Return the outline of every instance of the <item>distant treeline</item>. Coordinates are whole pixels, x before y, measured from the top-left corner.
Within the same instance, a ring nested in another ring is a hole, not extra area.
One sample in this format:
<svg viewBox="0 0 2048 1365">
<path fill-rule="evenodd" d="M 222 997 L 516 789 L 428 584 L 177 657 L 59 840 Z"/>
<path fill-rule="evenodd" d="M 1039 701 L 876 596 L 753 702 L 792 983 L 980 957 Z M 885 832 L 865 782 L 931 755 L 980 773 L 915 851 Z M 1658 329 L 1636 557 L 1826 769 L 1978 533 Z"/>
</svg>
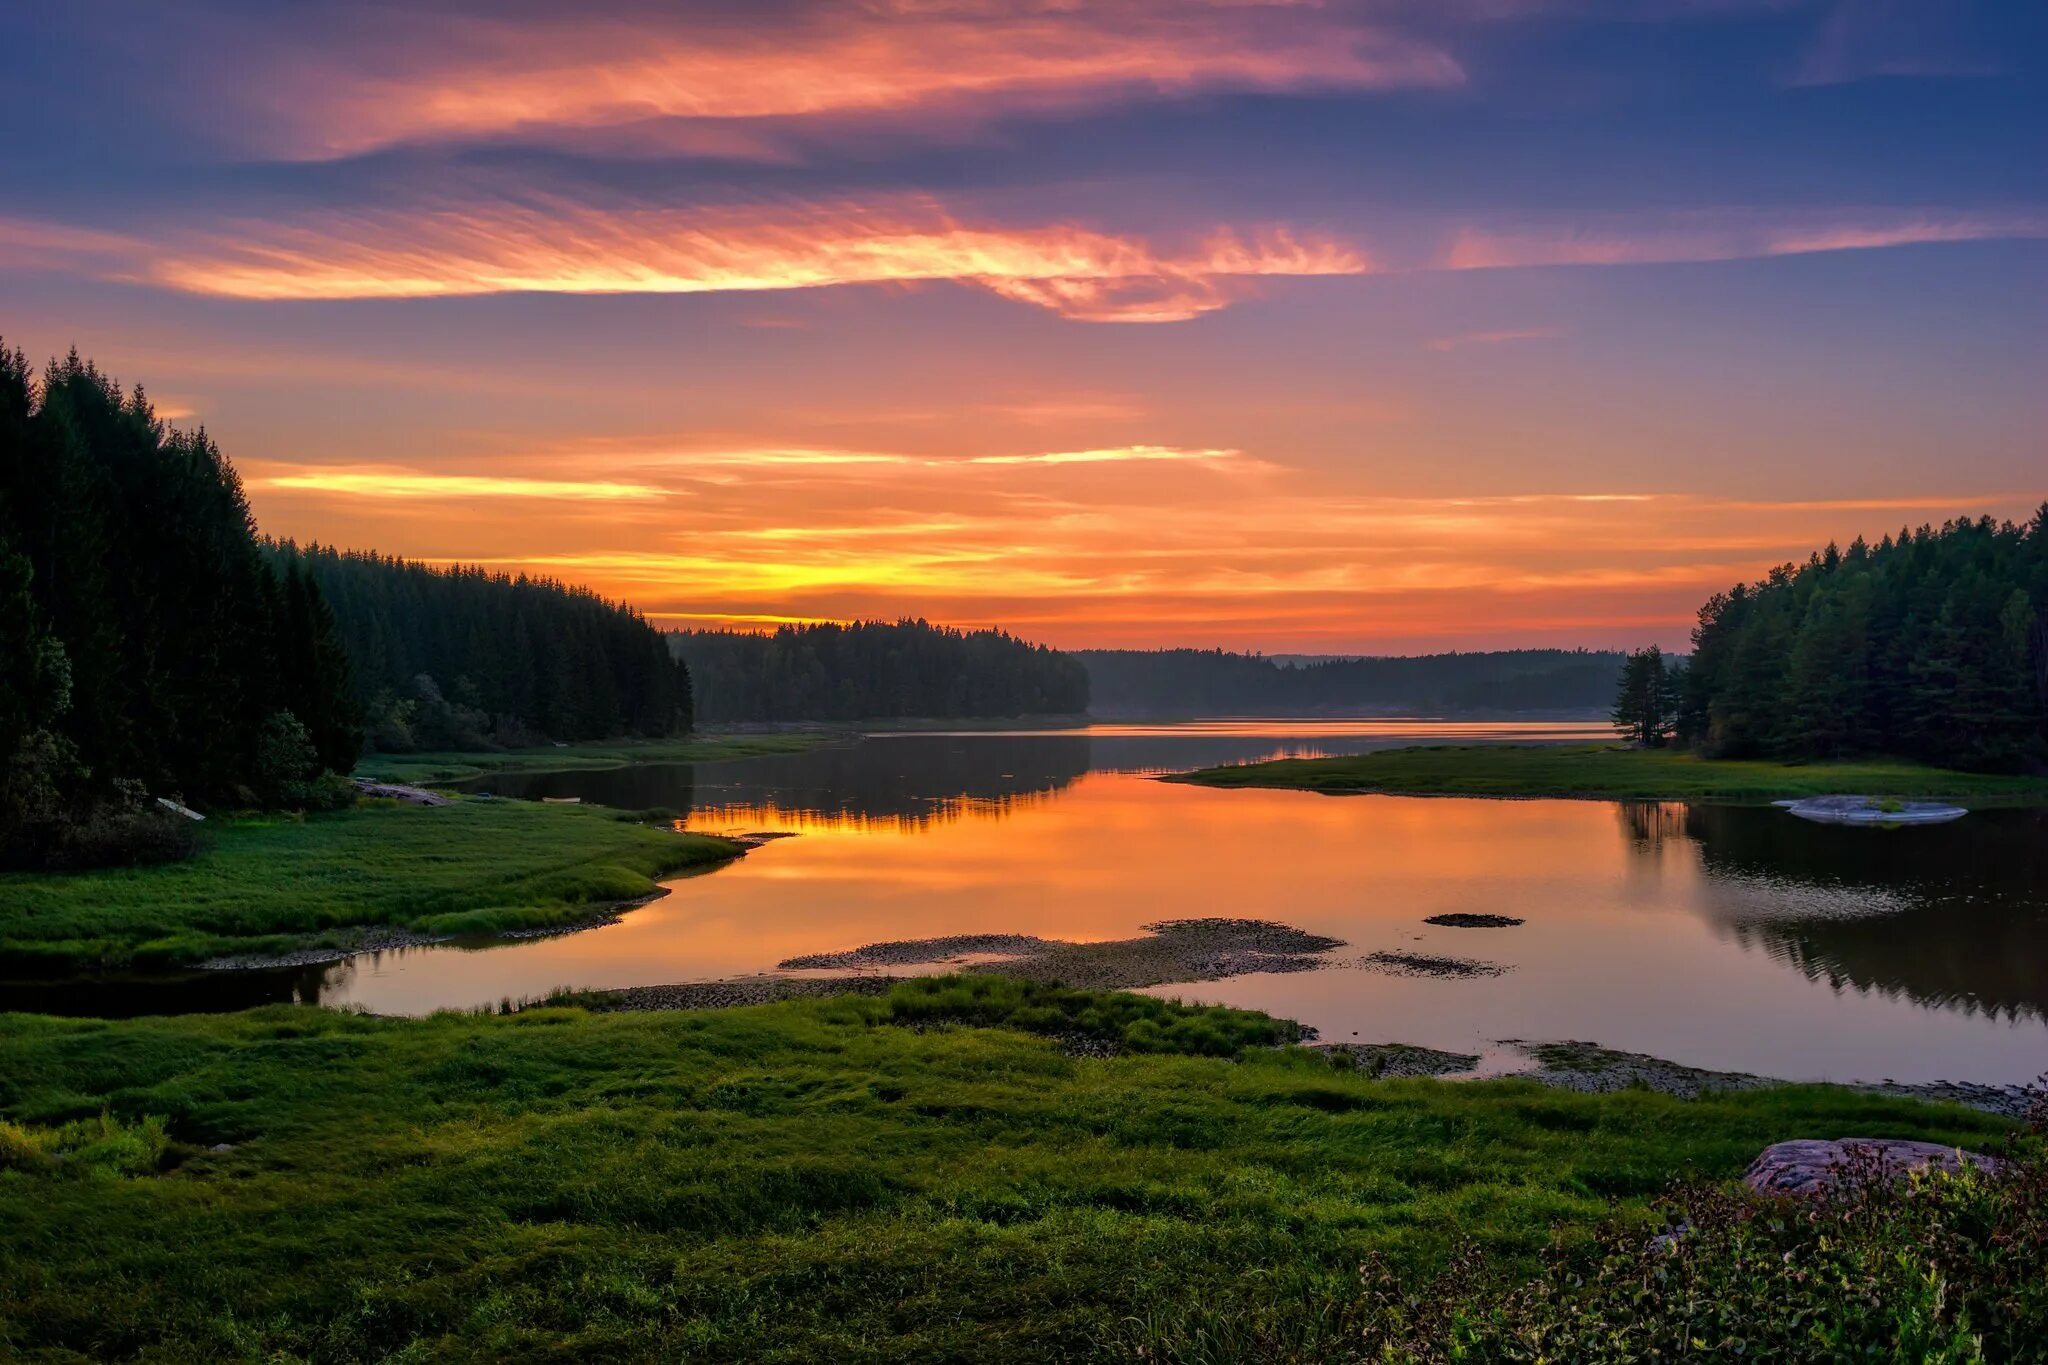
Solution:
<svg viewBox="0 0 2048 1365">
<path fill-rule="evenodd" d="M 150 809 L 143 793 L 246 804 L 306 798 L 322 767 L 345 773 L 354 763 L 359 738 L 344 656 L 318 587 L 293 567 L 266 558 L 234 467 L 203 431 L 184 433 L 163 426 L 139 385 L 131 394 L 74 354 L 49 366 L 38 384 L 22 352 L 0 350 L 0 837 L 0 853 L 14 860 L 95 861 L 127 844 Z"/>
<path fill-rule="evenodd" d="M 271 547 L 278 564 L 307 573 L 331 608 L 352 667 L 355 699 L 366 720 L 366 741 L 376 750 L 471 749 L 555 740 L 668 735 L 688 731 L 693 720 L 689 674 L 672 656 L 661 634 L 634 611 L 585 589 L 473 567 L 438 568 L 389 556 L 284 542 Z"/>
<path fill-rule="evenodd" d="M 1781 565 L 1761 581 L 1717 595 L 1701 608 L 1676 719 L 1680 738 L 1713 755 L 1827 757 L 1849 754 L 1893 754 L 1961 768 L 2014 769 L 2048 762 L 2048 504 L 2025 526 L 1964 519 L 1889 536 L 1872 548 L 1859 537 L 1843 552 L 1832 545 L 1800 565 Z"/>
<path fill-rule="evenodd" d="M 1493 713 L 1530 711 L 1597 713 L 1612 703 L 1623 653 L 1540 649 L 1282 663 L 1259 655 L 1171 648 L 1157 651 L 1091 650 L 1074 654 L 1087 668 L 1094 714 L 1114 716 L 1421 714 Z"/>
<path fill-rule="evenodd" d="M 719 631 L 678 632 L 670 637 L 676 653 L 689 666 L 700 720 L 710 723 L 934 717 L 994 717 L 1082 713 L 1089 705 L 1088 675 L 1074 658 L 994 630 L 965 632 L 916 620 L 784 626 L 767 635 Z"/>
</svg>

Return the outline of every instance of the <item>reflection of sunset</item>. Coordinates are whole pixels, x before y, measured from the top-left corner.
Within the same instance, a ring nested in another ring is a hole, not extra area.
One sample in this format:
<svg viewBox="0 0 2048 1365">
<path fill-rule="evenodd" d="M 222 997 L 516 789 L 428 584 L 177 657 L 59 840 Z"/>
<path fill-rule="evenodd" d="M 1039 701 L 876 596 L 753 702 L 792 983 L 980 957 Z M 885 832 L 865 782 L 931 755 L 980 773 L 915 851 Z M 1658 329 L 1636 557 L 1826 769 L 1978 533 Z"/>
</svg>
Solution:
<svg viewBox="0 0 2048 1365">
<path fill-rule="evenodd" d="M 1489 1053 L 1499 1037 L 1622 1038 L 1659 1056 L 1782 1074 L 1897 1074 L 1905 1056 L 1935 1074 L 2016 1078 L 2038 1051 L 2037 983 L 2021 968 L 1994 978 L 1927 957 L 1953 911 L 1892 893 L 1882 914 L 1815 928 L 1857 895 L 1824 879 L 1716 865 L 1791 822 L 1775 810 L 1724 812 L 1729 828 L 1686 828 L 1683 807 L 1596 802 L 1340 797 L 1262 790 L 1214 791 L 1096 770 L 1055 790 L 941 801 L 931 818 L 886 813 L 919 779 L 874 793 L 882 814 L 824 810 L 800 800 L 694 804 L 690 827 L 795 831 L 718 870 L 675 883 L 673 893 L 600 930 L 515 946 L 389 954 L 336 971 L 328 998 L 391 1011 L 543 994 L 552 988 L 708 979 L 768 971 L 787 958 L 878 942 L 983 933 L 1088 941 L 1133 937 L 1146 922 L 1188 915 L 1260 916 L 1345 940 L 1327 971 L 1173 986 L 1166 993 L 1263 1008 L 1319 1025 L 1332 1040 L 1360 1034 Z M 1341 966 L 1375 950 L 1481 957 L 1511 968 L 1485 983 L 1399 979 Z M 867 740 L 874 773 L 918 772 L 891 744 L 1032 745 L 1030 738 Z M 1964 981 L 2006 978 L 1997 1014 L 1923 1007 Z M 1521 928 L 1470 931 L 1424 925 L 1426 916 L 1455 912 L 1507 914 L 1527 921 Z M 1008 771 L 1021 750 L 983 748 L 971 771 Z M 1884 947 L 1900 925 L 1929 939 L 1904 957 Z M 1129 744 L 1176 743 L 1163 736 L 1130 735 Z M 1984 905 L 2010 915 L 2011 901 L 1990 896 Z M 1789 1055 L 1786 1039 L 1806 1039 L 1807 1053 Z"/>
</svg>

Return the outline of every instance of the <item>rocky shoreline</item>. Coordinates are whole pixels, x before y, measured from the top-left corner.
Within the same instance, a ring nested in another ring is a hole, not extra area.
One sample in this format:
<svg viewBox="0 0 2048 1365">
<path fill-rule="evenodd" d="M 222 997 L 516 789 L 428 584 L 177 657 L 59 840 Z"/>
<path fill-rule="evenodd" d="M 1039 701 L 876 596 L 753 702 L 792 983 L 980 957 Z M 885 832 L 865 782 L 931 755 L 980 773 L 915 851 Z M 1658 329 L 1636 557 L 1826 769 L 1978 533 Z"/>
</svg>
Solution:
<svg viewBox="0 0 2048 1365">
<path fill-rule="evenodd" d="M 1242 974 L 1310 971 L 1325 964 L 1320 955 L 1344 943 L 1271 921 L 1223 918 L 1163 921 L 1146 925 L 1143 937 L 1101 942 L 1073 942 L 1012 934 L 973 934 L 871 944 L 849 951 L 801 956 L 778 963 L 779 970 L 876 969 L 927 964 L 972 973 L 996 973 L 1090 989 L 1127 989 L 1175 982 L 1216 980 Z M 967 956 L 999 953 L 999 962 L 966 962 Z"/>
<path fill-rule="evenodd" d="M 1625 1052 L 1582 1041 L 1534 1042 L 1508 1039 L 1502 1044 L 1516 1049 L 1536 1062 L 1535 1070 L 1509 1073 L 1507 1078 L 1535 1080 L 1542 1084 L 1589 1093 L 1604 1093 L 1641 1087 L 1686 1099 L 1717 1091 L 1753 1090 L 1801 1083 L 1746 1073 L 1695 1068 L 1643 1054 Z M 1960 1104 L 2013 1119 L 2024 1118 L 2036 1100 L 2036 1092 L 2025 1086 L 1941 1081 L 1918 1083 L 1885 1082 L 1843 1083 L 1846 1088 L 1873 1094 Z"/>
</svg>

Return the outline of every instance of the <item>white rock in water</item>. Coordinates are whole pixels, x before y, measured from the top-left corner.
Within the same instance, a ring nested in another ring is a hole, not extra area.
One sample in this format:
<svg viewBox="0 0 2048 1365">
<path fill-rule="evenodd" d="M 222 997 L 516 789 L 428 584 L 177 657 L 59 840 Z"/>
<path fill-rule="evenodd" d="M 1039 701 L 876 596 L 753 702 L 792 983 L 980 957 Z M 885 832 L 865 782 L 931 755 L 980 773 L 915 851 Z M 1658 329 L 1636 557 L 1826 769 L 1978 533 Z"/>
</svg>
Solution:
<svg viewBox="0 0 2048 1365">
<path fill-rule="evenodd" d="M 1866 826 L 1916 825 L 1944 823 L 1960 818 L 1968 813 L 1966 808 L 1935 802 L 1907 801 L 1856 795 L 1842 795 L 1778 801 L 1774 804 L 1801 818 L 1820 823 Z"/>
<path fill-rule="evenodd" d="M 1743 1178 L 1750 1189 L 1760 1194 L 1817 1196 L 1832 1193 L 1844 1180 L 1864 1173 L 1900 1176 L 1930 1168 L 1956 1174 L 1967 1165 L 1995 1175 L 2003 1164 L 1998 1158 L 1939 1144 L 1911 1140 L 1847 1138 L 1836 1140 L 1798 1140 L 1779 1143 L 1767 1148 L 1751 1165 Z"/>
</svg>

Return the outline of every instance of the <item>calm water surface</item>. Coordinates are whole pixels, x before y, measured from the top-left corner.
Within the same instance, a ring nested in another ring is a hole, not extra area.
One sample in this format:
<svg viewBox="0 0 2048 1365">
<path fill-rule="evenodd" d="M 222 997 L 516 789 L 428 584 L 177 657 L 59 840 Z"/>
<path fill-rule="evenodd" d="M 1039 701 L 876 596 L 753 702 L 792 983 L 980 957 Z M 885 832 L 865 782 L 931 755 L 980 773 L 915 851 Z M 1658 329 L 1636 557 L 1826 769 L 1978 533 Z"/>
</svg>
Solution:
<svg viewBox="0 0 2048 1365">
<path fill-rule="evenodd" d="M 1153 781 L 1158 772 L 1287 754 L 1350 753 L 1407 743 L 1603 736 L 1605 727 L 1265 721 L 1044 732 L 888 735 L 790 757 L 491 780 L 501 796 L 577 796 L 615 806 L 685 809 L 691 830 L 791 833 L 720 869 L 673 883 L 673 893 L 603 929 L 509 945 L 443 945 L 206 986 L 208 990 L 414 1013 L 533 996 L 557 987 L 607 987 L 757 974 L 796 954 L 968 932 L 1023 932 L 1065 939 L 1123 938 L 1157 918 L 1232 915 L 1274 919 L 1346 940 L 1323 970 L 1160 988 L 1182 998 L 1260 1008 L 1316 1025 L 1328 1039 L 1395 1040 L 1483 1053 L 1503 1065 L 1495 1039 L 1585 1039 L 1700 1065 L 1800 1078 L 2023 1081 L 2048 1068 L 2048 820 L 2039 812 L 1981 811 L 1952 826 L 1882 832 L 1813 826 L 1774 810 L 1635 803 L 1434 799 L 1201 789 Z M 1478 958 L 1510 968 L 1500 976 L 1461 980 L 1395 978 L 1353 965 L 1379 949 Z M 1451 911 L 1503 912 L 1528 921 L 1516 929 L 1462 930 L 1426 926 L 1424 917 Z"/>
</svg>

